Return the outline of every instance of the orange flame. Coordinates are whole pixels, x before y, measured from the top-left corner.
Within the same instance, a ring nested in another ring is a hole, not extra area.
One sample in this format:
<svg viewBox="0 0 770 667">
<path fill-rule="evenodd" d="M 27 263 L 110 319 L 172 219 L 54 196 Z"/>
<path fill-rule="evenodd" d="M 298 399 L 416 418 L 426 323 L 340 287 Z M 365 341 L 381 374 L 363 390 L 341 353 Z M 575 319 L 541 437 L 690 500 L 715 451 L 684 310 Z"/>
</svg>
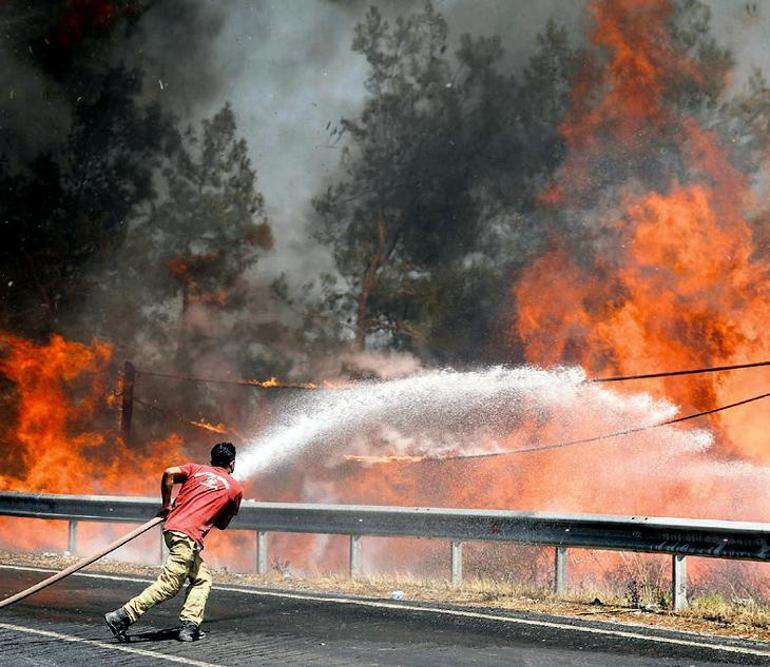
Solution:
<svg viewBox="0 0 770 667">
<path fill-rule="evenodd" d="M 212 424 L 202 419 L 198 420 L 191 420 L 189 423 L 199 428 L 210 431 L 215 433 L 224 434 L 230 432 L 225 425 L 221 423 L 217 424 Z"/>
<path fill-rule="evenodd" d="M 11 385 L 3 395 L 0 458 L 0 490 L 81 494 L 98 493 L 157 494 L 158 471 L 180 459 L 181 439 L 175 434 L 144 448 L 129 448 L 113 430 L 114 421 L 108 409 L 111 346 L 95 340 L 91 345 L 67 341 L 62 336 L 53 336 L 49 343 L 40 345 L 0 332 L 0 377 Z M 41 528 L 40 522 L 22 522 L 2 518 L 0 534 L 12 536 L 14 548 L 52 546 L 61 532 L 53 523 L 49 529 Z"/>
<path fill-rule="evenodd" d="M 108 401 L 108 367 L 113 352 L 108 344 L 96 341 L 89 345 L 67 341 L 60 336 L 54 336 L 48 344 L 39 345 L 5 334 L 0 334 L 0 373 L 15 385 L 15 419 L 6 424 L 2 436 L 5 446 L 0 450 L 4 472 L 0 480 L 3 489 L 68 493 L 89 493 L 102 491 L 143 493 L 154 492 L 156 484 L 148 482 L 147 472 L 157 470 L 158 462 L 146 453 L 129 448 L 109 429 L 90 430 Z M 162 461 L 170 460 L 179 454 L 181 442 L 176 435 L 154 444 L 148 450 L 162 452 Z"/>
<path fill-rule="evenodd" d="M 314 390 L 321 389 L 333 389 L 348 388 L 350 384 L 325 380 L 321 383 L 305 382 L 290 382 L 282 381 L 275 377 L 271 377 L 264 380 L 254 379 L 246 380 L 245 383 L 265 389 L 280 388 Z"/>
<path fill-rule="evenodd" d="M 747 215 L 753 204 L 747 176 L 733 166 L 717 135 L 702 128 L 692 116 L 679 121 L 664 100 L 673 83 L 699 76 L 694 65 L 672 51 L 664 23 L 671 10 L 669 3 L 623 1 L 593 5 L 597 26 L 593 42 L 610 48 L 611 58 L 598 79 L 606 90 L 598 103 L 576 102 L 562 130 L 571 152 L 558 179 L 562 206 L 585 206 L 585 192 L 595 185 L 595 169 L 601 169 L 599 155 L 621 150 L 633 161 L 632 151 L 644 157 L 661 142 L 671 142 L 687 162 L 689 184 L 671 182 L 664 190 L 623 195 L 614 220 L 606 221 L 621 240 L 619 257 L 598 257 L 591 266 L 577 265 L 561 245 L 530 266 L 513 289 L 518 306 L 514 337 L 524 342 L 528 359 L 536 363 L 579 362 L 593 373 L 636 373 L 651 369 L 668 369 L 738 363 L 766 357 L 770 346 L 765 324 L 770 316 L 767 299 L 769 265 L 756 257 Z M 644 387 L 689 408 L 707 409 L 767 390 L 770 374 L 758 370 L 750 375 L 706 376 L 685 382 L 672 379 L 646 382 Z M 712 417 L 721 447 L 746 457 L 770 461 L 764 442 L 762 413 L 748 410 Z"/>
</svg>

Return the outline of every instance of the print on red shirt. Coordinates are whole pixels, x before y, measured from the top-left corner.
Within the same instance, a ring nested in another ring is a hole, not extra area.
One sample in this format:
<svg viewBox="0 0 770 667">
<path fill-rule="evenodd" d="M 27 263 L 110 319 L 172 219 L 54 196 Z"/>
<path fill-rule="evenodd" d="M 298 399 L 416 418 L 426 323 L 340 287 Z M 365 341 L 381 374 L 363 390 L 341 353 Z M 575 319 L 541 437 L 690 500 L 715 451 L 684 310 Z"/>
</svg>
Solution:
<svg viewBox="0 0 770 667">
<path fill-rule="evenodd" d="M 238 482 L 223 469 L 211 466 L 189 463 L 181 466 L 182 472 L 187 476 L 174 502 L 174 506 L 164 523 L 164 531 L 180 532 L 188 536 L 202 547 L 204 538 L 213 526 L 224 530 L 238 511 L 242 497 L 242 489 Z"/>
</svg>

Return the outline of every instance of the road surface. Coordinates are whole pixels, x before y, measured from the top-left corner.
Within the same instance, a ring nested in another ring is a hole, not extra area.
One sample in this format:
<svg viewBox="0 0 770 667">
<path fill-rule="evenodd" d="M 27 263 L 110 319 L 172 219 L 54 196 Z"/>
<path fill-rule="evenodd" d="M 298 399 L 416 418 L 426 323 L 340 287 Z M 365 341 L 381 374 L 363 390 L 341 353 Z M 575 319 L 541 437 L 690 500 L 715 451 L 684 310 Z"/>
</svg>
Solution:
<svg viewBox="0 0 770 667">
<path fill-rule="evenodd" d="M 338 597 L 225 586 L 212 590 L 202 640 L 188 645 L 175 641 L 179 599 L 153 609 L 132 630 L 132 642 L 119 645 L 103 623 L 102 614 L 117 607 L 142 589 L 146 580 L 89 574 L 75 575 L 7 609 L 0 610 L 0 664 L 11 667 L 100 666 L 158 666 L 181 664 L 202 667 L 264 665 L 330 666 L 357 665 L 521 665 L 529 667 L 608 666 L 770 665 L 770 645 L 546 616 L 454 607 L 437 608 L 423 603 Z M 0 565 L 0 594 L 3 598 L 46 577 L 46 572 Z"/>
</svg>

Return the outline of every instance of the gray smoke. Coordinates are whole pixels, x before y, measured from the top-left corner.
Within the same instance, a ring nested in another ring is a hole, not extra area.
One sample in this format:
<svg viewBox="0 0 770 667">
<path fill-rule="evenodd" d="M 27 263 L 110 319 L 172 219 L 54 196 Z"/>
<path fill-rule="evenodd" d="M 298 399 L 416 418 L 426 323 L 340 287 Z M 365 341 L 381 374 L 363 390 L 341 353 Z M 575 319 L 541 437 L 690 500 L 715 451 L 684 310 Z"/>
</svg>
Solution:
<svg viewBox="0 0 770 667">
<path fill-rule="evenodd" d="M 234 105 L 240 131 L 248 141 L 276 238 L 276 251 L 259 269 L 268 278 L 285 272 L 296 285 L 333 267 L 329 255 L 308 238 L 306 223 L 312 197 L 338 172 L 341 148 L 330 134 L 341 117 L 354 117 L 363 103 L 366 62 L 350 50 L 355 26 L 374 3 L 388 19 L 423 8 L 423 0 L 390 0 L 385 2 L 326 0 L 307 1 L 230 0 L 226 3 L 194 0 L 167 0 L 153 3 L 136 21 L 120 19 L 105 36 L 86 37 L 70 70 L 62 77 L 52 77 L 36 58 L 35 41 L 40 42 L 40 23 L 51 10 L 47 3 L 31 2 L 0 15 L 0 59 L 0 154 L 24 161 L 64 138 L 70 127 L 79 69 L 105 63 L 139 67 L 145 72 L 144 97 L 174 112 L 186 125 L 212 115 L 228 100 Z M 584 2 L 545 1 L 537 3 L 489 0 L 480 5 L 462 0 L 436 0 L 435 7 L 447 17 L 453 46 L 463 33 L 501 36 L 511 71 L 519 71 L 534 47 L 535 36 L 550 18 L 576 26 L 585 21 Z"/>
<path fill-rule="evenodd" d="M 18 9 L 12 13 L 8 11 L 0 12 L 0 100 L 0 154 L 14 163 L 31 158 L 52 143 L 62 139 L 69 128 L 71 113 L 64 91 L 35 66 L 33 46 L 22 38 L 26 26 L 37 19 L 40 11 L 28 8 Z"/>
<path fill-rule="evenodd" d="M 354 29 L 373 3 L 389 18 L 421 9 L 422 0 L 359 1 L 275 2 L 240 0 L 227 2 L 224 24 L 211 50 L 216 69 L 226 74 L 221 93 L 202 114 L 209 114 L 227 98 L 233 103 L 242 133 L 247 137 L 267 202 L 276 238 L 276 252 L 259 267 L 269 277 L 285 272 L 296 285 L 321 271 L 332 269 L 330 255 L 308 238 L 307 227 L 310 199 L 338 172 L 341 148 L 330 134 L 341 117 L 354 117 L 363 103 L 366 62 L 350 50 Z M 463 0 L 438 0 L 434 5 L 448 19 L 452 44 L 457 45 L 461 34 L 485 35 L 500 34 L 507 55 L 506 64 L 514 73 L 520 71 L 534 48 L 536 35 L 551 18 L 575 27 L 585 21 L 584 2 L 549 0 L 537 3 L 488 0 L 481 5 Z"/>
<path fill-rule="evenodd" d="M 203 106 L 216 105 L 219 109 L 227 98 L 227 82 L 237 71 L 235 64 L 219 58 L 215 55 L 216 46 L 223 38 L 223 29 L 227 20 L 227 7 L 226 3 L 204 2 L 197 0 L 165 0 L 151 5 L 134 27 L 118 37 L 111 53 L 112 62 L 139 66 L 145 71 L 145 95 L 150 99 L 158 101 L 182 119 L 189 119 Z"/>
<path fill-rule="evenodd" d="M 732 52 L 736 63 L 730 83 L 731 93 L 743 86 L 754 68 L 759 68 L 766 72 L 770 71 L 770 52 L 767 47 L 767 36 L 770 30 L 770 6 L 762 2 L 720 2 L 716 0 L 707 0 L 705 3 L 711 11 L 713 32 L 722 46 L 729 48 Z"/>
<path fill-rule="evenodd" d="M 151 3 L 142 15 L 132 20 L 129 14 L 118 13 L 107 28 L 79 37 L 72 28 L 72 46 L 58 47 L 57 38 L 62 28 L 57 22 L 66 15 L 69 5 L 65 3 L 54 9 L 48 1 L 31 1 L 15 3 L 0 14 L 0 153 L 16 165 L 31 159 L 65 139 L 81 92 L 88 91 L 90 78 L 109 67 L 122 65 L 130 69 L 139 68 L 145 72 L 144 98 L 148 102 L 158 102 L 181 118 L 187 118 L 203 105 L 216 104 L 220 108 L 226 98 L 223 88 L 233 73 L 226 62 L 211 56 L 227 17 L 223 4 L 190 0 L 168 0 Z"/>
</svg>

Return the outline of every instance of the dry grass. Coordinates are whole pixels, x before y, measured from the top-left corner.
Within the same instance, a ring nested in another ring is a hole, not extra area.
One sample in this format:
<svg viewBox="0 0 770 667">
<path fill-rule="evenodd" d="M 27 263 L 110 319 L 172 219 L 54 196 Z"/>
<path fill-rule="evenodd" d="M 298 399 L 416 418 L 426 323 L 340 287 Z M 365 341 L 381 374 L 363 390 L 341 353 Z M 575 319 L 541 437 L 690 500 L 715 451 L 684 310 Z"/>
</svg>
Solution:
<svg viewBox="0 0 770 667">
<path fill-rule="evenodd" d="M 692 599 L 689 610 L 677 612 L 670 610 L 670 596 L 655 576 L 639 572 L 639 579 L 625 579 L 626 590 L 622 593 L 609 589 L 587 588 L 570 590 L 567 595 L 558 597 L 547 588 L 488 578 L 470 579 L 457 589 L 445 580 L 418 578 L 408 575 L 379 575 L 363 577 L 353 580 L 337 575 L 298 577 L 276 569 L 264 576 L 236 573 L 226 570 L 214 570 L 215 583 L 256 586 L 266 588 L 389 599 L 394 591 L 402 591 L 404 600 L 434 603 L 445 603 L 473 607 L 517 611 L 526 611 L 680 630 L 705 634 L 770 641 L 770 606 L 748 598 L 737 598 L 718 593 L 698 595 Z M 0 563 L 61 569 L 75 562 L 75 558 L 49 554 L 20 554 L 0 553 Z M 117 573 L 153 578 L 158 570 L 157 566 L 146 566 L 105 560 L 88 567 L 85 571 Z"/>
</svg>

